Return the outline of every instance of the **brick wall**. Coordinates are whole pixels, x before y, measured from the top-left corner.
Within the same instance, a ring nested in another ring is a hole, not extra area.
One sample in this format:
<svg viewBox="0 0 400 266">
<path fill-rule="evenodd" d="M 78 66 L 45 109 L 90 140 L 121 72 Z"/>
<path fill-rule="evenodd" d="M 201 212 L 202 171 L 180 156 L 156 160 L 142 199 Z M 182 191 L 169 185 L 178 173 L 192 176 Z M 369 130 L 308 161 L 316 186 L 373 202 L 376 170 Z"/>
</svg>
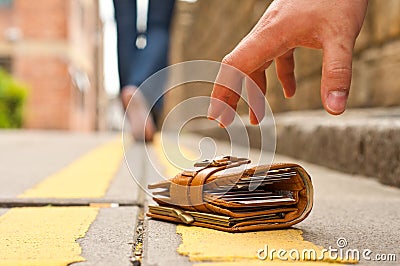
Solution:
<svg viewBox="0 0 400 266">
<path fill-rule="evenodd" d="M 35 1 L 15 0 L 13 2 L 13 6 L 15 18 L 15 22 L 22 32 L 25 39 L 57 40 L 62 40 L 67 38 L 67 31 L 68 9 L 69 1 L 59 0 L 43 0 Z"/>
<path fill-rule="evenodd" d="M 370 0 L 366 20 L 356 44 L 353 66 L 353 77 L 349 103 L 349 107 L 362 107 L 391 106 L 400 104 L 400 84 L 398 80 L 400 76 L 400 0 Z M 171 59 L 173 63 L 187 60 L 200 59 L 221 60 L 249 31 L 265 10 L 270 1 L 260 0 L 229 0 L 199 0 L 194 3 L 187 3 L 179 2 L 177 7 L 174 26 Z M 285 100 L 273 66 L 267 71 L 268 83 L 268 90 L 267 97 L 272 109 L 276 112 L 292 110 L 321 108 L 320 93 L 320 80 L 322 53 L 320 51 L 298 48 L 295 53 L 297 85 L 298 89 L 294 98 L 289 100 Z M 167 106 L 173 106 L 178 101 L 196 92 L 191 91 L 181 93 L 180 97 L 172 97 Z M 210 92 L 211 86 L 207 86 L 201 93 Z M 240 105 L 241 112 L 245 112 L 245 107 Z"/>
<path fill-rule="evenodd" d="M 15 39 L 11 40 L 4 34 L 0 37 L 0 54 L 12 57 L 12 74 L 27 84 L 30 89 L 24 115 L 24 127 L 30 128 L 51 129 L 90 130 L 99 129 L 102 119 L 99 115 L 100 111 L 97 103 L 102 101 L 99 97 L 105 97 L 102 85 L 101 34 L 101 25 L 98 15 L 98 0 L 37 0 L 33 1 L 15 0 L 9 8 L 0 9 L 0 13 L 4 13 L 10 20 L 0 19 L 0 30 L 4 33 L 11 29 L 17 33 Z"/>
</svg>

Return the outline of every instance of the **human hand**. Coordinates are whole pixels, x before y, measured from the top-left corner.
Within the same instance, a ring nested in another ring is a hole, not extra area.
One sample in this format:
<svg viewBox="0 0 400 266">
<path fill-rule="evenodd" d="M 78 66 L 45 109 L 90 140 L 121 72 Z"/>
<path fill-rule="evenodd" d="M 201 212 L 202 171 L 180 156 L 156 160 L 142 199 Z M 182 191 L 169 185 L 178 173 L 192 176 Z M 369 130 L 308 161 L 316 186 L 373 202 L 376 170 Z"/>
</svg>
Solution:
<svg viewBox="0 0 400 266">
<path fill-rule="evenodd" d="M 236 68 L 251 78 L 258 86 L 264 96 L 266 92 L 266 83 L 265 71 L 274 59 L 276 66 L 276 71 L 286 98 L 292 97 L 296 90 L 296 82 L 294 74 L 294 63 L 293 52 L 296 47 L 305 47 L 323 50 L 323 61 L 321 85 L 321 99 L 324 107 L 329 114 L 338 115 L 345 111 L 351 81 L 352 69 L 352 53 L 356 39 L 361 29 L 368 4 L 367 0 L 274 0 L 250 33 L 224 58 L 213 88 L 208 115 L 210 119 L 219 119 L 221 126 L 228 126 L 232 122 L 241 90 L 241 82 L 232 82 L 232 86 L 226 87 L 216 81 L 221 80 L 227 80 L 234 78 L 228 66 Z M 253 88 L 247 87 L 251 124 L 258 124 L 264 116 L 264 97 L 258 97 L 262 94 Z"/>
</svg>

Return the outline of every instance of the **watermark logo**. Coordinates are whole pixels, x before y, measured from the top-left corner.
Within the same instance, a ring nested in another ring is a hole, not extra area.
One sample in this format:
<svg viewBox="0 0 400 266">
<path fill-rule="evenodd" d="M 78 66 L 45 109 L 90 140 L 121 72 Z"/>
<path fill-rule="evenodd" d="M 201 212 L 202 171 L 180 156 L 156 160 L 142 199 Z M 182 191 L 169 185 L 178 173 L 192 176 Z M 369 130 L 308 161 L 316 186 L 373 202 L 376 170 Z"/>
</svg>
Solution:
<svg viewBox="0 0 400 266">
<path fill-rule="evenodd" d="M 340 238 L 338 238 L 336 242 L 337 246 L 337 247 L 341 249 L 346 247 L 348 244 L 346 239 L 342 237 Z"/>
<path fill-rule="evenodd" d="M 194 163 L 224 155 L 232 155 L 238 157 L 253 158 L 252 163 L 256 165 L 272 163 L 276 145 L 275 121 L 271 110 L 264 94 L 255 81 L 244 73 L 237 69 L 219 62 L 203 60 L 195 60 L 172 65 L 157 72 L 140 85 L 139 89 L 149 102 L 147 117 L 151 115 L 150 110 L 156 110 L 161 102 L 167 103 L 166 99 L 173 99 L 173 105 L 164 116 L 158 140 L 157 147 L 161 147 L 162 152 L 157 151 L 157 155 L 162 154 L 162 160 L 168 161 L 176 170 L 175 174 L 193 167 Z M 160 158 L 154 155 L 154 147 L 146 144 L 144 140 L 136 140 L 136 145 L 132 145 L 131 121 L 127 120 L 129 112 L 124 115 L 123 134 L 124 153 L 126 162 L 131 175 L 138 185 L 150 196 L 151 192 L 147 189 L 147 184 L 166 180 L 172 177 L 171 174 L 166 175 L 164 167 L 160 163 Z M 227 95 L 240 101 L 243 111 L 249 112 L 263 123 L 263 131 L 260 125 L 252 126 L 252 132 L 257 133 L 259 142 L 250 157 L 250 146 L 252 138 L 248 133 L 247 129 L 249 117 L 242 118 L 232 106 L 223 101 L 210 97 L 211 90 L 215 84 L 228 89 Z M 219 128 L 219 125 L 228 125 L 231 121 L 233 126 L 228 126 L 219 130 L 224 130 L 224 140 L 229 149 L 221 149 L 217 145 L 213 135 L 209 132 Z M 209 105 L 212 100 L 221 109 L 225 115 L 212 120 L 207 119 Z M 191 156 L 185 152 L 185 146 L 182 142 L 182 137 L 191 132 L 201 132 L 201 135 L 191 135 Z M 250 184 L 249 189 L 256 189 L 262 180 L 255 180 Z M 144 179 L 144 171 L 151 171 L 151 180 Z M 230 75 L 226 78 L 220 78 L 221 68 Z M 135 103 L 131 101 L 127 108 L 128 111 L 136 108 Z M 246 166 L 244 165 L 240 167 L 244 172 Z M 192 146 L 198 146 L 197 150 Z M 161 87 L 166 89 L 160 91 Z M 143 155 L 138 157 L 137 153 Z M 257 106 L 251 109 L 250 106 Z M 226 191 L 230 190 L 227 186 Z M 225 169 L 229 171 L 233 169 Z"/>
<path fill-rule="evenodd" d="M 341 237 L 336 240 L 336 247 L 329 246 L 329 248 L 317 249 L 304 249 L 300 250 L 296 249 L 282 249 L 270 248 L 267 243 L 262 249 L 257 250 L 257 259 L 264 260 L 299 261 L 325 261 L 334 262 L 334 261 L 354 263 L 362 260 L 366 261 L 387 262 L 393 262 L 397 261 L 397 255 L 394 253 L 375 253 L 370 249 L 354 249 L 348 248 L 348 243 L 346 238 Z"/>
</svg>

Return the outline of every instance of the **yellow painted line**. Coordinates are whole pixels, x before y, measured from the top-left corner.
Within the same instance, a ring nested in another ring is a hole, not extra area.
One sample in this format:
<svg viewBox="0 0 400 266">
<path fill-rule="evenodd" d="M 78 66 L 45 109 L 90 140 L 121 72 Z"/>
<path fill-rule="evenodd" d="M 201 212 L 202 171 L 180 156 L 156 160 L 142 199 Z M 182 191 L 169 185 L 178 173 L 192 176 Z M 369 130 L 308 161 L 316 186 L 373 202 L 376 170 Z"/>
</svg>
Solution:
<svg viewBox="0 0 400 266">
<path fill-rule="evenodd" d="M 244 266 L 242 265 L 251 266 L 261 266 L 270 265 L 279 266 L 281 265 L 286 266 L 290 263 L 293 265 L 308 265 L 311 263 L 308 261 L 297 261 L 293 263 L 290 262 L 281 261 L 240 261 L 235 262 L 217 262 L 197 263 L 193 264 L 196 266 Z M 312 262 L 312 266 L 325 266 L 332 265 L 331 263 L 325 262 Z"/>
<path fill-rule="evenodd" d="M 194 160 L 198 157 L 189 149 L 185 147 L 181 146 L 182 147 L 177 147 L 175 143 L 173 143 L 167 139 L 161 139 L 160 134 L 156 134 L 153 141 L 153 147 L 161 163 L 165 166 L 164 170 L 164 174 L 167 177 L 173 177 L 178 173 L 182 171 L 182 170 L 168 161 L 164 154 L 164 150 L 168 150 L 168 155 L 172 157 L 174 156 L 174 153 L 181 152 L 183 156 L 189 160 Z M 186 168 L 186 169 L 192 167 L 192 165 L 185 165 L 186 162 L 174 162 L 179 163 L 179 167 Z"/>
<path fill-rule="evenodd" d="M 29 189 L 19 196 L 21 198 L 96 198 L 104 196 L 112 179 L 119 168 L 123 157 L 122 140 L 119 138 L 96 148 L 89 152 L 70 164 L 70 165 L 44 180 L 33 188 Z"/>
<path fill-rule="evenodd" d="M 331 262 L 326 254 L 325 259 L 320 255 L 323 248 L 303 239 L 301 230 L 296 229 L 276 230 L 254 232 L 242 233 L 229 233 L 205 228 L 184 226 L 179 225 L 176 232 L 182 236 L 182 243 L 178 248 L 178 253 L 189 257 L 191 261 L 196 262 L 210 261 L 207 263 L 201 263 L 202 266 L 206 265 L 219 266 L 227 265 L 231 266 L 238 265 L 264 265 L 267 263 L 274 263 L 274 265 L 285 264 L 290 263 L 288 254 L 285 255 L 288 260 L 287 262 L 279 260 L 275 251 L 272 259 L 268 257 L 264 260 L 257 259 L 257 251 L 265 248 L 266 243 L 269 251 L 273 249 L 278 250 L 283 249 L 289 252 L 294 249 L 300 252 L 305 249 L 315 250 L 317 253 L 317 258 L 321 257 L 321 261 L 311 261 L 306 259 L 305 263 L 315 265 L 326 265 Z"/>
<path fill-rule="evenodd" d="M 84 261 L 84 258 L 80 256 L 81 252 L 81 246 L 75 241 L 83 237 L 98 214 L 98 208 L 86 207 L 40 207 L 38 208 L 28 207 L 26 208 L 14 208 L 9 211 L 0 217 L 0 266 L 13 265 L 27 265 L 31 266 L 52 265 L 68 265 L 74 262 Z"/>
<path fill-rule="evenodd" d="M 197 262 L 207 262 L 195 265 L 208 266 L 264 265 L 267 263 L 274 263 L 274 265 L 293 263 L 293 261 L 286 261 L 279 260 L 274 253 L 272 261 L 270 257 L 265 260 L 258 259 L 257 255 L 257 251 L 264 248 L 266 244 L 269 250 L 274 249 L 278 250 L 283 249 L 287 251 L 294 249 L 300 252 L 306 249 L 313 249 L 316 253 L 320 255 L 323 248 L 303 239 L 301 230 L 296 229 L 276 230 L 254 232 L 242 233 L 230 233 L 209 229 L 199 227 L 178 225 L 176 232 L 182 236 L 182 243 L 177 250 L 179 254 L 189 257 L 190 261 Z M 163 153 L 160 139 L 156 138 L 155 146 L 154 148 L 159 159 L 166 169 L 165 173 L 172 177 L 178 173 L 178 169 L 168 162 Z M 327 255 L 322 257 L 320 261 L 305 261 L 306 264 L 321 265 L 325 265 L 332 262 L 345 262 L 340 260 L 332 261 Z M 163 140 L 162 146 L 169 145 L 167 140 Z M 185 148 L 185 155 L 190 154 L 190 150 Z M 345 261 L 348 263 L 354 263 L 354 261 Z"/>
</svg>

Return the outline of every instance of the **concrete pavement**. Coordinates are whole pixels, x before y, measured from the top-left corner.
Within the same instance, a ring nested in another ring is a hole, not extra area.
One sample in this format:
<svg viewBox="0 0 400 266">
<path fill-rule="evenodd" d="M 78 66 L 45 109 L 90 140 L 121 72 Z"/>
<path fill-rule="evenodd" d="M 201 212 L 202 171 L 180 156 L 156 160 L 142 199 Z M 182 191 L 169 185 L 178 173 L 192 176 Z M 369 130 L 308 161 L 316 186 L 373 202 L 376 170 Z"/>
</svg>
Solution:
<svg viewBox="0 0 400 266">
<path fill-rule="evenodd" d="M 338 239 L 344 238 L 347 242 L 346 249 L 357 249 L 361 252 L 367 249 L 372 251 L 371 262 L 361 258 L 360 265 L 372 265 L 381 264 L 398 265 L 400 258 L 400 225 L 399 221 L 400 217 L 400 190 L 396 188 L 385 186 L 372 179 L 343 173 L 281 155 L 275 155 L 274 162 L 294 162 L 303 165 L 312 176 L 315 190 L 314 208 L 310 216 L 303 222 L 293 227 L 297 230 L 285 236 L 286 230 L 281 230 L 281 234 L 275 234 L 276 231 L 253 233 L 236 234 L 220 233 L 214 230 L 172 225 L 163 222 L 152 220 L 147 220 L 147 235 L 144 252 L 144 265 L 231 265 L 263 265 L 267 262 L 256 259 L 256 252 L 264 245 L 275 241 L 279 241 L 278 247 L 305 248 L 314 245 L 326 248 L 338 248 L 337 243 Z M 181 137 L 181 142 L 186 148 L 194 151 L 198 151 L 198 141 L 202 138 L 197 136 Z M 216 146 L 218 151 L 208 151 L 209 153 L 228 154 L 232 147 L 219 141 Z M 394 254 L 396 261 L 372 261 L 373 257 L 378 254 L 388 255 Z M 250 154 L 254 162 L 260 155 L 259 150 L 251 150 Z M 247 150 L 243 148 L 241 156 L 246 154 Z M 214 145 L 208 145 L 211 150 Z M 236 152 L 241 152 L 236 146 Z M 164 161 L 168 168 L 168 161 Z M 302 239 L 297 234 L 302 234 Z"/>
<path fill-rule="evenodd" d="M 0 131 L 0 140 L 2 148 L 0 163 L 2 171 L 0 179 L 0 206 L 5 207 L 0 210 L 0 265 L 65 265 L 82 261 L 84 265 L 131 265 L 132 248 L 138 214 L 143 203 L 141 192 L 133 181 L 123 161 L 123 152 L 120 134 L 113 133 L 99 134 L 89 134 L 49 131 Z M 127 149 L 128 153 L 137 151 Z"/>
<path fill-rule="evenodd" d="M 173 154 L 177 147 L 191 158 L 199 156 L 199 142 L 204 156 L 230 154 L 231 148 L 227 143 L 204 141 L 201 136 L 184 134 L 180 136 L 180 148 L 166 133 L 162 141 L 158 137 L 152 146 L 134 145 L 125 146 L 129 169 L 123 161 L 120 134 L 74 134 L 63 132 L 1 131 L 0 139 L 4 151 L 0 153 L 2 174 L 0 178 L 0 238 L 0 265 L 65 265 L 75 263 L 85 265 L 132 265 L 131 257 L 138 242 L 136 228 L 140 216 L 148 204 L 152 204 L 151 198 L 132 180 L 132 174 L 142 186 L 160 179 L 160 175 L 171 176 L 178 171 L 164 155 L 165 150 Z M 229 234 L 207 229 L 182 226 L 145 218 L 143 248 L 138 257 L 142 257 L 142 265 L 263 265 L 269 261 L 257 260 L 256 252 L 266 244 L 279 248 L 291 249 L 336 247 L 338 238 L 345 238 L 349 249 L 372 250 L 371 258 L 377 254 L 396 255 L 395 261 L 378 264 L 398 265 L 400 258 L 400 208 L 400 190 L 380 184 L 373 179 L 343 173 L 288 157 L 276 155 L 274 161 L 294 162 L 303 165 L 311 174 L 315 190 L 314 208 L 310 216 L 292 229 L 239 234 Z M 260 151 L 255 149 L 249 151 L 236 145 L 235 149 L 236 155 L 250 156 L 254 162 L 260 155 Z M 359 265 L 375 265 L 379 262 L 362 260 Z M 272 154 L 265 153 L 260 157 L 267 162 Z M 281 261 L 273 261 L 277 266 Z"/>
<path fill-rule="evenodd" d="M 134 206 L 132 207 L 106 208 L 100 209 L 96 219 L 87 232 L 84 238 L 78 239 L 77 241 L 82 248 L 81 256 L 88 261 L 77 263 L 74 265 L 131 265 L 130 260 L 132 253 L 133 238 L 136 226 L 136 221 L 140 208 Z"/>
</svg>

